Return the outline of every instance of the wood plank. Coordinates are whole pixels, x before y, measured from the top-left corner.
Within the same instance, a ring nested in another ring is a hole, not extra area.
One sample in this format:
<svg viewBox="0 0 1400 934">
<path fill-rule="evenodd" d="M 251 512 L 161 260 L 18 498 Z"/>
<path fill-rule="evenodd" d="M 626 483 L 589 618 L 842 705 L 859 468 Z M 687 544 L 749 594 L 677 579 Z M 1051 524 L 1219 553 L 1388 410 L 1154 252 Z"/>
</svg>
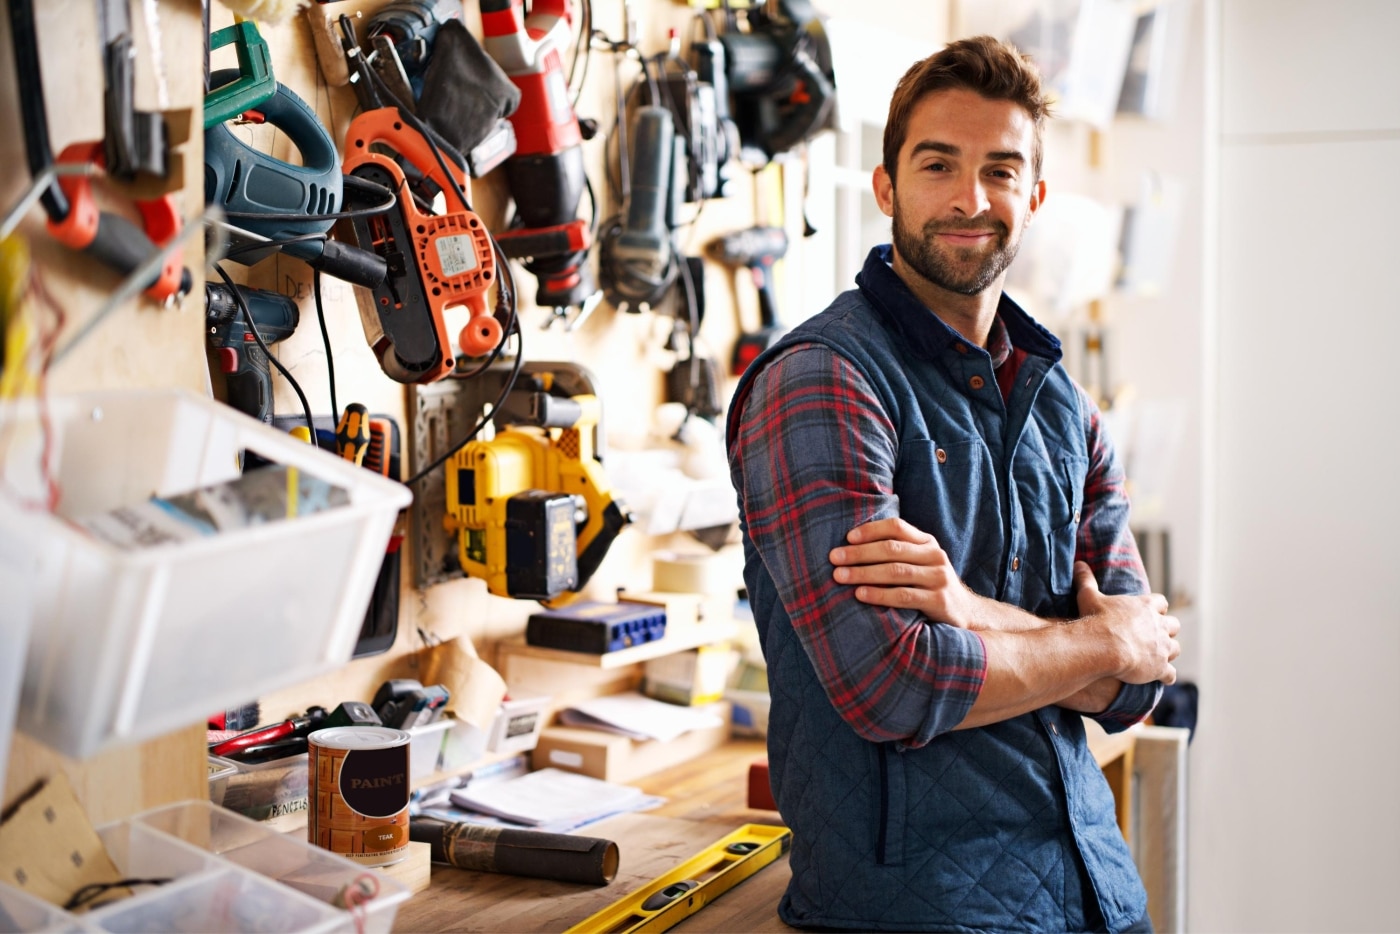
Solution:
<svg viewBox="0 0 1400 934">
<path fill-rule="evenodd" d="M 523 636 L 498 643 L 498 658 L 525 657 L 567 663 L 584 667 L 615 669 L 699 647 L 733 639 L 737 633 L 737 624 L 731 620 L 684 625 L 673 625 L 668 623 L 665 636 L 659 640 L 605 653 L 577 652 L 526 644 Z"/>
<path fill-rule="evenodd" d="M 627 895 L 736 828 L 724 822 L 701 822 L 659 817 L 648 814 L 620 815 L 583 830 L 580 834 L 614 840 L 620 847 L 620 867 L 612 883 L 599 887 L 434 866 L 430 896 L 412 898 L 400 909 L 395 926 L 401 930 L 512 932 L 558 931 L 569 927 Z M 756 880 L 750 880 L 724 898 L 731 898 Z M 776 864 L 765 868 L 760 875 L 778 869 Z"/>
</svg>

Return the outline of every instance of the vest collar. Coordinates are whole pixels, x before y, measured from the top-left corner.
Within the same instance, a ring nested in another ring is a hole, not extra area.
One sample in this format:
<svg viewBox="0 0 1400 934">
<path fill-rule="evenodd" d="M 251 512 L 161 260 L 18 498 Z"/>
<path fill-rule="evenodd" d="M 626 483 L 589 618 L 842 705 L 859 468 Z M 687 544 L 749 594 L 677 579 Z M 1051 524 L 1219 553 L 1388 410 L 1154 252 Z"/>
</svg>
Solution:
<svg viewBox="0 0 1400 934">
<path fill-rule="evenodd" d="M 925 307 L 891 268 L 892 246 L 885 244 L 873 248 L 856 280 L 857 286 L 898 332 L 915 352 L 931 359 L 938 359 L 954 345 L 967 340 Z M 1000 298 L 997 313 L 1013 346 L 1030 354 L 1046 358 L 1053 363 L 1062 360 L 1061 342 L 1032 318 L 1003 292 Z"/>
</svg>

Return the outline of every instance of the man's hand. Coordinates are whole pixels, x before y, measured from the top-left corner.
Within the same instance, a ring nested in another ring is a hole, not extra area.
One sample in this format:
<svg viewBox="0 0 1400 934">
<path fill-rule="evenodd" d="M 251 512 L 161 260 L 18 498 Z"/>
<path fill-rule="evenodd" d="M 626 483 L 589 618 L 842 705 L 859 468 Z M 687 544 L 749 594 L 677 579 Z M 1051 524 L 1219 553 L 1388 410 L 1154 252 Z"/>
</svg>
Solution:
<svg viewBox="0 0 1400 934">
<path fill-rule="evenodd" d="M 978 628 L 974 602 L 979 599 L 962 583 L 946 554 L 931 535 L 897 517 L 869 522 L 853 529 L 847 536 L 848 545 L 833 549 L 828 557 L 835 567 L 834 578 L 839 584 L 854 585 L 856 599 L 871 605 L 914 609 L 933 620 L 964 628 Z"/>
<path fill-rule="evenodd" d="M 1175 682 L 1177 674 L 1172 663 L 1181 652 L 1177 638 L 1180 628 L 1179 620 L 1169 614 L 1166 598 L 1162 594 L 1140 595 L 1105 595 L 1100 592 L 1091 568 L 1085 562 L 1075 562 L 1073 576 L 1080 616 L 1078 624 L 1090 624 L 1112 642 L 1122 665 L 1116 677 L 1125 683 L 1142 684 L 1158 681 L 1168 685 Z"/>
</svg>

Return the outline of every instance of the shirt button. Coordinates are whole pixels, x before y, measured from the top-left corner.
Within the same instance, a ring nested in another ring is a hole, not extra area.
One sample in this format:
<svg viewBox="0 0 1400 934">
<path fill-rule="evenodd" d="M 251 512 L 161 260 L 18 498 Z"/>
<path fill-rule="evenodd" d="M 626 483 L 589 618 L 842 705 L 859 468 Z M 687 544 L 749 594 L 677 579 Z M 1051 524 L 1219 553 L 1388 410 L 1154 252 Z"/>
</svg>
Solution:
<svg viewBox="0 0 1400 934">
<path fill-rule="evenodd" d="M 969 351 L 967 347 L 963 342 L 958 342 L 954 344 L 954 349 L 961 354 L 965 354 Z"/>
<path fill-rule="evenodd" d="M 1021 563 L 1019 556 L 1013 556 L 1011 563 L 1011 569 L 1013 572 L 1018 571 Z"/>
<path fill-rule="evenodd" d="M 969 384 L 973 390 L 979 390 L 984 387 L 985 381 L 981 376 L 975 375 L 969 379 Z"/>
<path fill-rule="evenodd" d="M 1072 521 L 1074 523 L 1079 523 L 1081 515 L 1080 510 L 1076 509 L 1073 514 Z"/>
<path fill-rule="evenodd" d="M 1057 736 L 1059 735 L 1058 730 L 1056 725 L 1052 722 L 1050 725 L 1050 729 L 1053 734 Z"/>
<path fill-rule="evenodd" d="M 947 459 L 947 455 L 945 450 L 939 447 L 935 452 L 935 456 L 938 463 L 941 464 L 945 463 Z"/>
</svg>

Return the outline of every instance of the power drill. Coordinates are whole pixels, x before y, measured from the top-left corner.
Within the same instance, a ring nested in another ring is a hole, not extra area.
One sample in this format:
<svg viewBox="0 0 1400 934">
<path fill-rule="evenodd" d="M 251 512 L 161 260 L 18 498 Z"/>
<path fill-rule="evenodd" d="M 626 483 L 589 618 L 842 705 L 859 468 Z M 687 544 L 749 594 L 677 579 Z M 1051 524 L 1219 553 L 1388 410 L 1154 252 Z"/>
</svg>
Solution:
<svg viewBox="0 0 1400 934">
<path fill-rule="evenodd" d="M 706 249 L 712 259 L 732 268 L 745 268 L 749 270 L 758 293 L 761 326 L 758 332 L 742 332 L 736 342 L 731 359 L 731 371 L 734 376 L 740 375 L 754 359 L 787 332 L 778 322 L 772 275 L 773 264 L 784 256 L 788 247 L 787 233 L 781 228 L 756 226 L 731 233 L 710 242 Z"/>
<path fill-rule="evenodd" d="M 226 375 L 227 404 L 270 425 L 273 413 L 271 379 L 268 359 L 257 343 L 232 290 L 222 283 L 205 283 L 206 319 L 209 330 L 209 341 L 218 354 L 221 371 Z M 266 345 L 270 346 L 287 338 L 294 332 L 299 322 L 299 308 L 293 300 L 275 292 L 242 286 L 235 286 L 246 304 L 254 326 Z"/>
</svg>

